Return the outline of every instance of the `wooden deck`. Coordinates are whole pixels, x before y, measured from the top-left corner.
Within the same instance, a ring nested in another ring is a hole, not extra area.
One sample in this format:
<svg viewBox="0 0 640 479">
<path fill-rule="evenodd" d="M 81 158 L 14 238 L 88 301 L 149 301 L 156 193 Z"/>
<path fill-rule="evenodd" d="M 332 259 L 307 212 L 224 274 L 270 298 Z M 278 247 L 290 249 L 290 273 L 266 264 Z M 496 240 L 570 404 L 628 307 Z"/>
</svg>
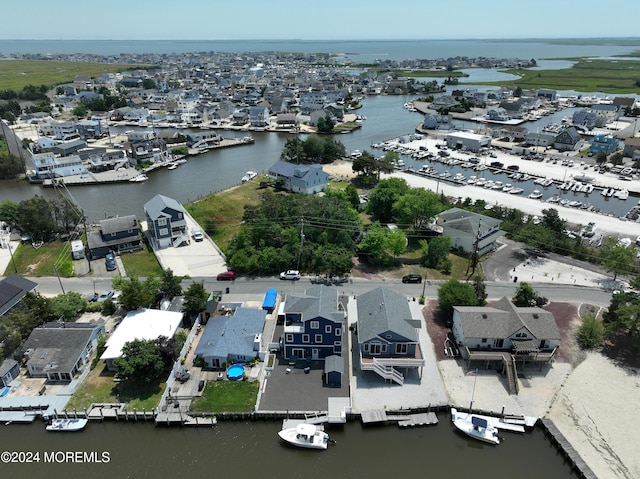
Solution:
<svg viewBox="0 0 640 479">
<path fill-rule="evenodd" d="M 384 410 L 370 410 L 361 412 L 361 419 L 363 424 L 369 424 L 374 423 L 396 421 L 400 427 L 409 427 L 416 426 L 433 425 L 439 423 L 436 414 L 431 412 L 411 414 L 389 414 Z"/>
</svg>

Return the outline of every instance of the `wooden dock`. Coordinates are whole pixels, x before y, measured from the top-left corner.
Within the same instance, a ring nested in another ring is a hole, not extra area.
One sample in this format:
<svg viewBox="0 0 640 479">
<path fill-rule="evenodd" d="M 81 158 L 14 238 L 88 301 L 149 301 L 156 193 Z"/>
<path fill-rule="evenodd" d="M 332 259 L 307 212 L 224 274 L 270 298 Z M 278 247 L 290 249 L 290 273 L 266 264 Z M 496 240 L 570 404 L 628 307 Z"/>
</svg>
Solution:
<svg viewBox="0 0 640 479">
<path fill-rule="evenodd" d="M 572 465 L 575 471 L 579 474 L 581 478 L 588 479 L 597 479 L 596 475 L 585 462 L 580 455 L 571 444 L 558 429 L 552 421 L 548 419 L 542 419 L 541 422 L 543 425 L 547 434 L 567 459 Z"/>
<path fill-rule="evenodd" d="M 397 422 L 400 427 L 407 427 L 431 425 L 437 424 L 438 420 L 436 414 L 432 412 L 409 414 L 389 414 L 384 410 L 370 410 L 361 412 L 361 419 L 363 424 L 367 424 L 385 422 Z"/>
</svg>

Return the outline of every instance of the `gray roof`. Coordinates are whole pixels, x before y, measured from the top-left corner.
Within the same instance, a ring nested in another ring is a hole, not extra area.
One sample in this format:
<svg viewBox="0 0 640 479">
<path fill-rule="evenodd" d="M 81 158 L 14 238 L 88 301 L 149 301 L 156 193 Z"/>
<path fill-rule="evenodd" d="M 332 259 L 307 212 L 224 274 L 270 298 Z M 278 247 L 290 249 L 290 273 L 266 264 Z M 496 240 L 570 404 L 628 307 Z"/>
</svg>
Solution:
<svg viewBox="0 0 640 479">
<path fill-rule="evenodd" d="M 238 307 L 233 316 L 215 316 L 210 318 L 205 327 L 195 352 L 196 356 L 228 357 L 230 355 L 241 355 L 247 357 L 253 357 L 258 353 L 253 348 L 254 341 L 256 334 L 262 334 L 267 312 L 260 309 Z"/>
<path fill-rule="evenodd" d="M 269 172 L 277 174 L 281 176 L 292 178 L 295 177 L 299 178 L 303 178 L 310 173 L 313 169 L 322 169 L 322 166 L 318 164 L 307 165 L 303 165 L 292 163 L 282 160 L 277 162 L 269 168 Z"/>
<path fill-rule="evenodd" d="M 502 221 L 494 218 L 457 208 L 452 208 L 443 212 L 438 215 L 438 224 L 444 227 L 453 229 L 474 236 L 480 232 L 480 237 L 485 232 L 494 228 L 500 225 Z"/>
<path fill-rule="evenodd" d="M 9 276 L 0 281 L 0 316 L 4 315 L 7 312 L 13 307 L 25 296 L 27 292 L 33 291 L 38 285 L 38 284 L 15 274 L 10 276 Z"/>
<path fill-rule="evenodd" d="M 100 225 L 103 235 L 125 231 L 138 228 L 137 219 L 135 215 L 129 215 L 125 216 L 107 219 L 100 221 Z"/>
<path fill-rule="evenodd" d="M 144 211 L 148 214 L 150 218 L 155 219 L 168 215 L 163 211 L 167 208 L 169 208 L 180 212 L 184 212 L 184 207 L 174 199 L 159 194 L 155 196 L 144 205 Z"/>
<path fill-rule="evenodd" d="M 93 327 L 81 328 L 72 327 L 68 328 L 58 327 L 54 328 L 44 327 L 35 328 L 22 346 L 22 351 L 32 350 L 28 364 L 38 369 L 54 372 L 69 373 L 74 367 L 91 337 L 95 327 L 101 327 L 93 325 Z"/>
<path fill-rule="evenodd" d="M 535 307 L 516 307 L 505 296 L 491 307 L 457 306 L 453 308 L 458 312 L 461 320 L 464 336 L 468 338 L 508 338 L 523 328 L 529 331 L 532 336 L 538 339 L 560 340 L 560 333 L 555 321 L 553 314 L 541 308 Z"/>
<path fill-rule="evenodd" d="M 0 363 L 0 378 L 6 374 L 18 364 L 16 360 L 9 358 L 7 359 L 6 359 Z"/>
<path fill-rule="evenodd" d="M 288 294 L 285 302 L 284 313 L 300 313 L 303 322 L 321 317 L 337 323 L 344 323 L 345 317 L 345 313 L 338 310 L 338 294 L 337 290 L 323 285 L 319 285 L 308 289 L 302 294 Z"/>
<path fill-rule="evenodd" d="M 383 286 L 357 296 L 357 303 L 358 319 L 357 323 L 358 333 L 358 339 L 360 343 L 373 339 L 387 332 L 391 332 L 404 337 L 410 341 L 418 341 L 418 335 L 416 329 L 407 321 L 412 319 L 407 298 L 394 291 Z"/>
<path fill-rule="evenodd" d="M 344 373 L 344 359 L 342 356 L 334 355 L 330 355 L 325 358 L 324 371 L 326 373 L 331 372 L 335 372 Z"/>
</svg>

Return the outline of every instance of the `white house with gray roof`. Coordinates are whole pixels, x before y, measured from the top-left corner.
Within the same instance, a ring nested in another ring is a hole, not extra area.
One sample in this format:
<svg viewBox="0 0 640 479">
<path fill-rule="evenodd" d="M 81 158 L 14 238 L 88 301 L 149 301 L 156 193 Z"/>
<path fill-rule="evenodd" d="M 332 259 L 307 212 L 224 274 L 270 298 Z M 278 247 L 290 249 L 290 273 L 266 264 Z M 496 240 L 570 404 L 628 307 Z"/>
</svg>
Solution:
<svg viewBox="0 0 640 479">
<path fill-rule="evenodd" d="M 267 313 L 265 310 L 242 307 L 237 307 L 232 315 L 213 316 L 209 318 L 196 348 L 195 357 L 200 358 L 211 368 L 221 368 L 228 364 L 239 362 L 243 363 L 255 359 L 259 354 L 261 346 L 261 341 Z"/>
<path fill-rule="evenodd" d="M 284 161 L 279 161 L 268 169 L 268 176 L 277 181 L 281 181 L 283 188 L 289 191 L 294 192 L 310 194 L 318 193 L 324 190 L 328 184 L 328 174 L 322 168 L 321 164 L 304 165 L 296 164 Z"/>
<path fill-rule="evenodd" d="M 360 353 L 360 366 L 362 371 L 374 371 L 386 380 L 390 380 L 403 385 L 404 376 L 399 369 L 422 368 L 424 364 L 424 356 L 419 340 L 419 330 L 421 326 L 421 320 L 412 318 L 407 297 L 383 286 L 357 296 L 357 329 L 358 345 Z"/>
<path fill-rule="evenodd" d="M 451 238 L 451 245 L 453 249 L 457 249 L 467 253 L 472 253 L 476 247 L 476 241 L 477 243 L 478 256 L 482 256 L 495 248 L 496 240 L 506 234 L 499 228 L 502 221 L 497 219 L 465 210 L 458 208 L 452 208 L 439 214 L 436 220 L 437 225 L 441 226 L 443 230 L 442 235 Z"/>
</svg>

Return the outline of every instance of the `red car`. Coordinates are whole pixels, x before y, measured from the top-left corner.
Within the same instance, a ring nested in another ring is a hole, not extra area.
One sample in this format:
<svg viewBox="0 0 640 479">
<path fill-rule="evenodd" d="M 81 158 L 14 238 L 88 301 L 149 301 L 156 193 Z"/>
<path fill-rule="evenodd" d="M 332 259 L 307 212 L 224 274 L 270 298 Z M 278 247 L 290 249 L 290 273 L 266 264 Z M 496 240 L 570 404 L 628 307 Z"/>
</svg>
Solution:
<svg viewBox="0 0 640 479">
<path fill-rule="evenodd" d="M 219 281 L 223 281 L 227 280 L 232 281 L 230 280 L 235 280 L 235 276 L 236 276 L 234 271 L 224 271 L 226 272 L 219 273 L 216 278 Z"/>
</svg>

